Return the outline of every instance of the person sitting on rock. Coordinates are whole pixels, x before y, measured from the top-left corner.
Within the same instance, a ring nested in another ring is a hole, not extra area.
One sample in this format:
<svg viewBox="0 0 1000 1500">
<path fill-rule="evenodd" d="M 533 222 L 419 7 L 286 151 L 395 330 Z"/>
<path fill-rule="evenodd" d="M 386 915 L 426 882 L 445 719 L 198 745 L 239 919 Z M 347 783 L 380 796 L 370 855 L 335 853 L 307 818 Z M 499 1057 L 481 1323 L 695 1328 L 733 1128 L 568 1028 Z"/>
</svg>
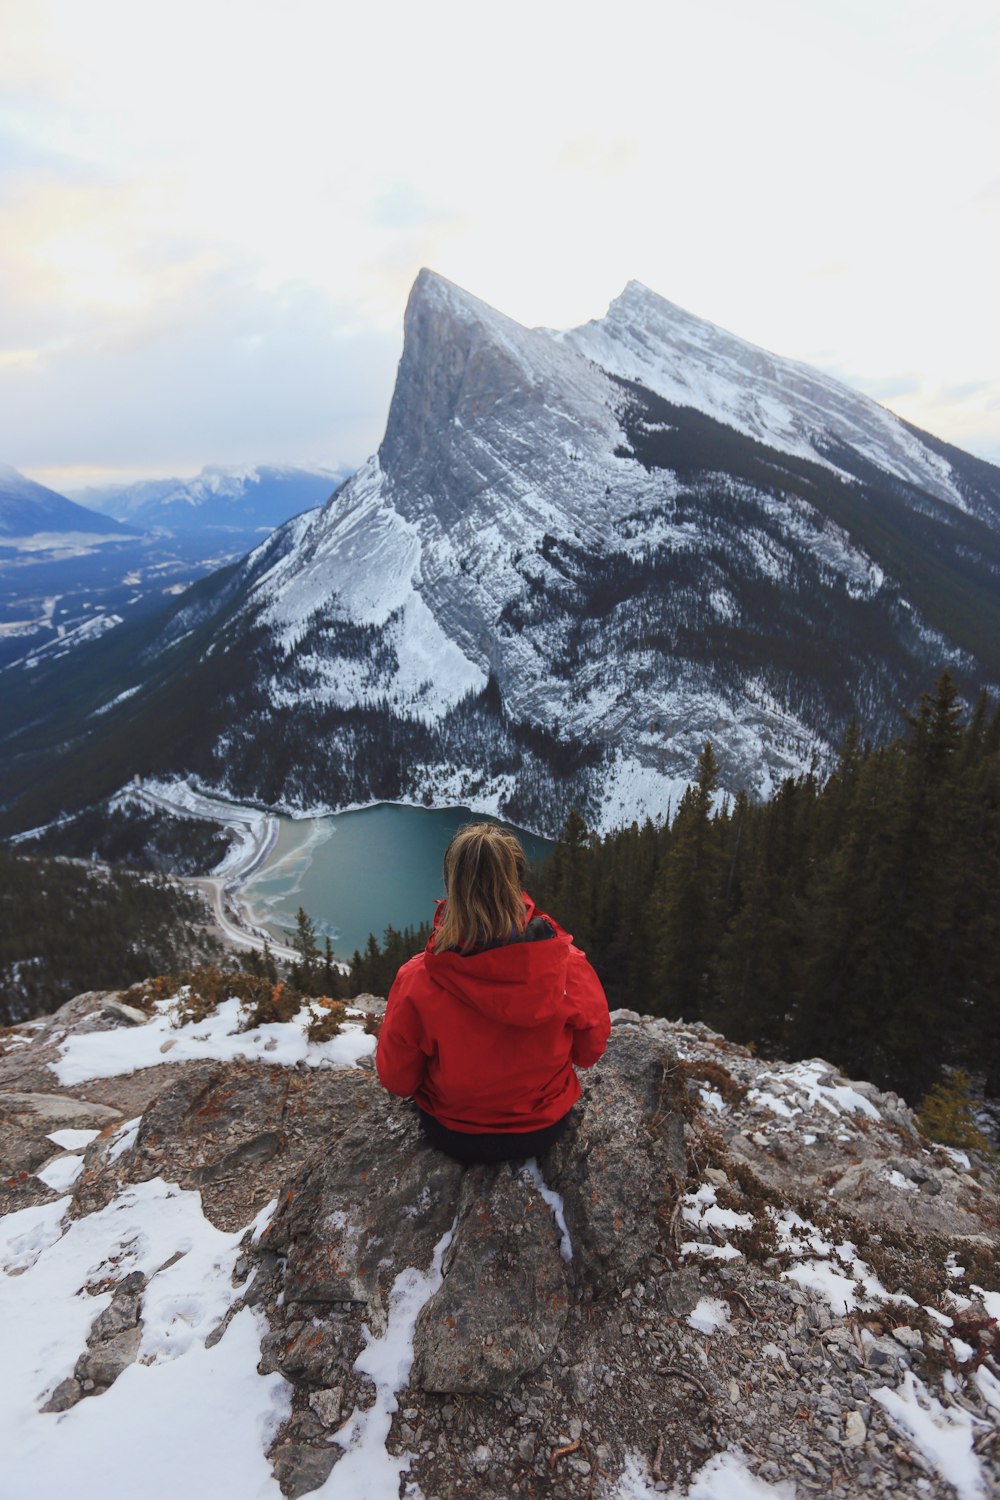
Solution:
<svg viewBox="0 0 1000 1500">
<path fill-rule="evenodd" d="M 463 825 L 448 846 L 444 859 L 445 901 L 437 903 L 433 932 L 425 950 L 400 967 L 390 991 L 376 1054 L 376 1069 L 383 1086 L 394 1095 L 414 1098 L 425 1134 L 432 1144 L 465 1164 L 527 1158 L 541 1154 L 562 1134 L 581 1089 L 574 1067 L 591 1067 L 603 1054 L 610 1031 L 608 1003 L 598 977 L 583 954 L 554 919 L 538 911 L 522 888 L 527 859 L 516 837 L 488 822 Z"/>
</svg>

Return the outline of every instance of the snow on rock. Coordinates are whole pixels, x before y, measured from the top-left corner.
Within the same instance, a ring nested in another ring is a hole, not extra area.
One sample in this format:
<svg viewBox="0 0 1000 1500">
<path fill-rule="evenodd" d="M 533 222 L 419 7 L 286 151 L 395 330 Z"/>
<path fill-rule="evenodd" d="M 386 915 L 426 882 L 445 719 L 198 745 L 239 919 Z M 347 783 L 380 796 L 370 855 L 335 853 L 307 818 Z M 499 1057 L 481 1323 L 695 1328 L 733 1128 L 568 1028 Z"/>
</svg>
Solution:
<svg viewBox="0 0 1000 1500">
<path fill-rule="evenodd" d="M 56 1157 L 47 1165 L 36 1170 L 34 1175 L 54 1191 L 62 1193 L 67 1191 L 74 1185 L 83 1169 L 84 1163 L 82 1155 L 71 1153 L 65 1153 Z"/>
<path fill-rule="evenodd" d="M 280 1375 L 258 1376 L 261 1315 L 247 1307 L 236 1314 L 215 1347 L 205 1345 L 235 1299 L 232 1275 L 243 1233 L 223 1234 L 202 1217 L 199 1196 L 155 1179 L 131 1187 L 102 1211 L 74 1220 L 64 1219 L 65 1199 L 46 1207 L 47 1222 L 34 1259 L 18 1276 L 0 1276 L 0 1322 L 4 1329 L 4 1356 L 0 1364 L 0 1434 L 6 1474 L 22 1476 L 35 1496 L 76 1493 L 84 1476 L 100 1475 L 102 1493 L 122 1497 L 140 1492 L 149 1500 L 175 1500 L 178 1493 L 200 1500 L 230 1494 L 245 1500 L 281 1495 L 263 1453 L 289 1411 L 290 1387 Z M 57 1415 L 38 1408 L 73 1371 L 93 1322 L 112 1304 L 105 1277 L 117 1282 L 133 1271 L 145 1279 L 139 1354 L 106 1391 Z"/>
<path fill-rule="evenodd" d="M 675 405 L 693 407 L 777 449 L 832 467 L 837 463 L 827 452 L 831 440 L 855 451 L 888 472 L 914 483 L 964 510 L 967 505 L 946 460 L 922 443 L 896 416 L 870 398 L 811 367 L 775 355 L 689 313 L 633 279 L 611 304 L 605 317 L 554 337 L 587 355 L 606 370 L 644 385 Z"/>
<path fill-rule="evenodd" d="M 56 1130 L 48 1134 L 47 1138 L 55 1144 L 65 1150 L 71 1150 L 88 1145 L 92 1140 L 96 1139 L 100 1132 L 95 1129 L 81 1129 L 68 1128 Z"/>
<path fill-rule="evenodd" d="M 442 1260 L 453 1238 L 453 1229 L 446 1232 L 435 1246 L 430 1267 L 424 1272 L 409 1266 L 398 1274 L 389 1293 L 387 1327 L 378 1337 L 366 1329 L 367 1344 L 355 1361 L 353 1369 L 369 1377 L 375 1384 L 375 1402 L 363 1410 L 356 1409 L 334 1436 L 334 1440 L 345 1452 L 319 1493 L 326 1500 L 380 1500 L 398 1493 L 401 1474 L 409 1468 L 409 1455 L 391 1457 L 386 1447 L 392 1416 L 398 1408 L 397 1393 L 406 1386 L 414 1356 L 414 1336 L 418 1315 L 443 1282 Z"/>
<path fill-rule="evenodd" d="M 614 1492 L 613 1500 L 668 1500 L 796 1500 L 796 1488 L 792 1481 L 769 1482 L 758 1477 L 750 1469 L 746 1456 L 737 1446 L 712 1456 L 692 1477 L 689 1484 L 667 1487 L 656 1483 L 647 1463 L 639 1454 L 630 1454 Z"/>
<path fill-rule="evenodd" d="M 904 1434 L 910 1437 L 933 1468 L 955 1491 L 960 1500 L 984 1500 L 992 1492 L 974 1447 L 975 1440 L 989 1430 L 988 1425 L 979 1421 L 964 1408 L 953 1405 L 946 1407 L 930 1392 L 912 1371 L 907 1371 L 899 1389 L 879 1388 L 872 1392 L 873 1399 L 878 1402 Z"/>
<path fill-rule="evenodd" d="M 712 1230 L 750 1229 L 753 1225 L 753 1216 L 717 1206 L 716 1202 L 717 1190 L 712 1184 L 701 1184 L 696 1192 L 687 1194 L 681 1199 L 681 1217 L 688 1223 L 701 1230 Z"/>
<path fill-rule="evenodd" d="M 705 1333 L 712 1333 L 720 1331 L 733 1332 L 733 1327 L 730 1318 L 728 1305 L 723 1299 L 715 1297 L 702 1297 L 687 1318 L 688 1325 L 698 1331 Z"/>
<path fill-rule="evenodd" d="M 572 1243 L 565 1217 L 565 1207 L 562 1197 L 545 1183 L 536 1158 L 531 1158 L 525 1164 L 523 1171 L 551 1210 L 557 1227 L 560 1233 L 560 1253 L 563 1260 L 569 1262 L 573 1257 Z"/>
<path fill-rule="evenodd" d="M 308 1002 L 291 1022 L 268 1023 L 244 1031 L 245 1016 L 238 998 L 225 999 L 205 1020 L 181 1022 L 178 1015 L 187 990 L 175 997 L 156 1002 L 152 1019 L 142 1026 L 70 1035 L 61 1045 L 58 1060 L 49 1064 L 63 1086 L 71 1086 L 96 1078 L 110 1077 L 158 1065 L 196 1059 L 224 1061 L 243 1058 L 275 1065 L 350 1066 L 374 1051 L 375 1039 L 364 1031 L 365 1013 L 352 1010 L 339 1035 L 324 1043 L 309 1042 L 306 1029 L 318 1013 L 313 1002 Z"/>
<path fill-rule="evenodd" d="M 837 1081 L 836 1071 L 822 1060 L 814 1059 L 805 1062 L 778 1065 L 760 1074 L 760 1083 L 747 1095 L 752 1103 L 789 1119 L 818 1105 L 834 1117 L 844 1114 L 860 1113 L 878 1121 L 881 1115 L 870 1099 L 849 1084 Z"/>
</svg>

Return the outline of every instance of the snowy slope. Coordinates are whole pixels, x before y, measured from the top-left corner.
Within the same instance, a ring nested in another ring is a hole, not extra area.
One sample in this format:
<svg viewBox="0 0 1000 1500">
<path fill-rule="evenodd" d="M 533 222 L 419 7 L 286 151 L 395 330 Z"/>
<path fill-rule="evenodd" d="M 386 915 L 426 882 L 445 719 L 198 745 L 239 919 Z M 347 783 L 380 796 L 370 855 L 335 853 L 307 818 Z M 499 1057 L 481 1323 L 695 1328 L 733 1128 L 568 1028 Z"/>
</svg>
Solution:
<svg viewBox="0 0 1000 1500">
<path fill-rule="evenodd" d="M 842 446 L 884 471 L 964 509 L 967 503 L 949 463 L 919 440 L 903 422 L 875 401 L 805 364 L 783 359 L 689 313 L 633 280 L 610 306 L 604 318 L 553 336 L 556 341 L 577 349 L 607 371 L 639 383 L 673 403 L 697 409 L 778 450 L 840 467 L 832 453 Z"/>
</svg>

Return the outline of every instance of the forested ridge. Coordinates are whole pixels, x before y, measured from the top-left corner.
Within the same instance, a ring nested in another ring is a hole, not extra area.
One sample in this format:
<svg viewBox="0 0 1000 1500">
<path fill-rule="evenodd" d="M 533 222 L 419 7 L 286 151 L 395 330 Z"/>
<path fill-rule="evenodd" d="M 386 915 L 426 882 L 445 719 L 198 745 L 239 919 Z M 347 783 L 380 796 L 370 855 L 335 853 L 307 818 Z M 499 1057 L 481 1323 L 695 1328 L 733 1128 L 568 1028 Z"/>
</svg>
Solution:
<svg viewBox="0 0 1000 1500">
<path fill-rule="evenodd" d="M 222 954 L 222 947 L 206 930 L 207 911 L 200 900 L 177 884 L 158 875 L 139 875 L 120 868 L 89 865 L 80 861 L 31 857 L 0 846 L 0 1028 L 51 1011 L 87 989 L 120 989 L 158 973 L 174 971 Z"/>
<path fill-rule="evenodd" d="M 601 974 L 611 1006 L 705 1022 L 734 1040 L 754 1044 L 766 1055 L 788 1058 L 821 1055 L 849 1072 L 918 1100 L 949 1066 L 984 1076 L 987 1094 L 1000 1095 L 1000 713 L 983 693 L 971 714 L 963 710 L 954 681 L 944 672 L 932 693 L 924 693 L 897 740 L 881 747 L 865 742 L 856 723 L 846 733 L 835 769 L 824 783 L 813 773 L 788 778 L 767 802 L 754 804 L 743 794 L 717 808 L 718 765 L 710 742 L 701 753 L 697 781 L 687 789 L 673 815 L 596 838 L 575 811 L 568 816 L 552 859 L 533 876 L 534 898 L 572 931 Z"/>
</svg>

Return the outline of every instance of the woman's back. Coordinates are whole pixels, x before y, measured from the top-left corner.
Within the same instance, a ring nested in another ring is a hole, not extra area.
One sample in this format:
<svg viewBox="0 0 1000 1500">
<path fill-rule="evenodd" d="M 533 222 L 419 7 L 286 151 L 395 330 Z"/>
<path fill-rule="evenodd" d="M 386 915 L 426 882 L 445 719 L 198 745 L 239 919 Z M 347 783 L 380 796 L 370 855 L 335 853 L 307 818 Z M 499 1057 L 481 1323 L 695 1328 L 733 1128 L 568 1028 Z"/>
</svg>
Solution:
<svg viewBox="0 0 1000 1500">
<path fill-rule="evenodd" d="M 552 918 L 538 913 L 521 886 L 525 859 L 516 839 L 491 825 L 481 823 L 459 831 L 444 857 L 447 900 L 439 905 L 428 947 L 401 968 L 391 989 L 375 1062 L 381 1080 L 390 1092 L 414 1098 L 435 1142 L 468 1160 L 479 1159 L 463 1137 L 489 1137 L 491 1153 L 529 1155 L 565 1123 L 581 1089 L 573 1066 L 589 1066 L 603 1054 L 610 1028 L 607 1003 L 598 978 L 570 937 Z"/>
<path fill-rule="evenodd" d="M 603 1053 L 609 1022 L 606 1000 L 597 978 L 571 939 L 551 918 L 537 918 L 529 903 L 530 916 L 546 929 L 546 937 L 516 941 L 465 955 L 449 950 L 436 954 L 430 947 L 401 968 L 391 994 L 392 1024 L 380 1039 L 378 1063 L 380 1078 L 392 1092 L 416 1095 L 418 1103 L 449 1128 L 470 1131 L 533 1130 L 550 1126 L 572 1106 L 580 1092 L 573 1065 L 587 1066 Z"/>
</svg>

